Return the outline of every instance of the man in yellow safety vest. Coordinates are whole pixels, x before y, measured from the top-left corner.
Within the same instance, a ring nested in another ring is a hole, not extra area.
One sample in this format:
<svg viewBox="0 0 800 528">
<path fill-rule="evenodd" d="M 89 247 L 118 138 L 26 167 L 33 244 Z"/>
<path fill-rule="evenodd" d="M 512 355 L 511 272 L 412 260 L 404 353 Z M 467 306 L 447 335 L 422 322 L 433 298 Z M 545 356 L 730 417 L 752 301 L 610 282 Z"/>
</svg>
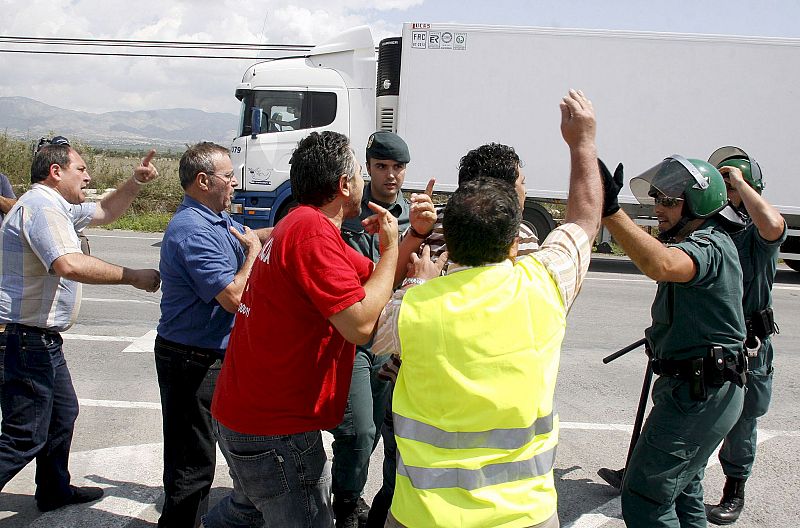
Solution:
<svg viewBox="0 0 800 528">
<path fill-rule="evenodd" d="M 451 263 L 445 276 L 439 276 L 447 257 L 431 261 L 429 248 L 424 248 L 421 257 L 412 256 L 413 271 L 383 311 L 373 347 L 373 353 L 400 353 L 403 363 L 394 392 L 393 413 L 398 452 L 397 481 L 387 526 L 518 527 L 552 528 L 558 526 L 553 470 L 559 418 L 553 413 L 553 399 L 566 317 L 588 268 L 591 242 L 598 231 L 603 193 L 596 156 L 594 112 L 590 101 L 580 92 L 570 91 L 561 104 L 562 134 L 569 147 L 571 163 L 570 191 L 564 224 L 549 235 L 539 250 L 514 261 L 522 209 L 513 186 L 497 179 L 479 178 L 460 186 L 445 206 L 443 229 Z"/>
</svg>

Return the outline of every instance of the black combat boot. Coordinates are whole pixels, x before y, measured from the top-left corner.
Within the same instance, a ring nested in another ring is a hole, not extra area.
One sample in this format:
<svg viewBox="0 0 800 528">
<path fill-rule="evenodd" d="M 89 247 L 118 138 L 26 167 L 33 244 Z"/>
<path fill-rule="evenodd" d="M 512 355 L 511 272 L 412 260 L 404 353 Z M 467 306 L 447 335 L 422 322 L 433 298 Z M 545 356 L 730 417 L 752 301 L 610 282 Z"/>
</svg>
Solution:
<svg viewBox="0 0 800 528">
<path fill-rule="evenodd" d="M 736 522 L 742 512 L 744 504 L 744 491 L 746 479 L 727 477 L 723 490 L 723 495 L 719 504 L 713 507 L 708 511 L 707 516 L 708 521 L 717 525 L 727 525 Z"/>
<path fill-rule="evenodd" d="M 362 498 L 354 499 L 348 499 L 338 500 L 334 495 L 333 506 L 333 510 L 335 518 L 335 528 L 362 528 L 366 523 L 369 511 L 369 507 Z"/>
</svg>

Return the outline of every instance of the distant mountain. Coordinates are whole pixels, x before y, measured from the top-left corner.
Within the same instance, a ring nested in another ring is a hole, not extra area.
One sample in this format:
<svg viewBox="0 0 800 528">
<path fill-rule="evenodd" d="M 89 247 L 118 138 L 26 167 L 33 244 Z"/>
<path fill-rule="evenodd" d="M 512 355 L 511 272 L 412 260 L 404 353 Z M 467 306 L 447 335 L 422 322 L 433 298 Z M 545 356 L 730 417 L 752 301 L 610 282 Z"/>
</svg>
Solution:
<svg viewBox="0 0 800 528">
<path fill-rule="evenodd" d="M 194 109 L 172 109 L 137 111 L 117 111 L 101 113 L 80 112 L 54 107 L 26 97 L 0 97 L 0 133 L 5 132 L 14 137 L 23 138 L 36 138 L 54 133 L 70 138 L 74 137 L 97 147 L 128 149 L 140 149 L 150 146 L 180 149 L 186 145 L 203 140 L 212 141 L 228 146 L 236 134 L 238 115 L 225 113 L 210 113 Z"/>
</svg>

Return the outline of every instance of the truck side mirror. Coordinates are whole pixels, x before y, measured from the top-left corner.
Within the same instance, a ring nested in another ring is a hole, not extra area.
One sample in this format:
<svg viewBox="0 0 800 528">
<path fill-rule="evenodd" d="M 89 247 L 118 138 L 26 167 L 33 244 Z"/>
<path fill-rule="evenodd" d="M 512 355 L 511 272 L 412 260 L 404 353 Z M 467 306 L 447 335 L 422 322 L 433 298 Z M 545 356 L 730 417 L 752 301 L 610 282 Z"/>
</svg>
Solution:
<svg viewBox="0 0 800 528">
<path fill-rule="evenodd" d="M 261 133 L 261 129 L 263 117 L 263 109 L 259 108 L 253 108 L 251 118 L 251 138 L 254 139 Z"/>
</svg>

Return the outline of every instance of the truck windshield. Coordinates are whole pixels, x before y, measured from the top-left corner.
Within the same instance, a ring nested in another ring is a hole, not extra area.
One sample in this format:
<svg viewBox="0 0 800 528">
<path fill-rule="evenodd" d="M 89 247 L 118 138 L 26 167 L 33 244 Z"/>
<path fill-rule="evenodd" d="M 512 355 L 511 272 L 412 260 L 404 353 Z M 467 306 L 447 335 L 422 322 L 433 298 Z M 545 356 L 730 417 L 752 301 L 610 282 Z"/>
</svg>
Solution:
<svg viewBox="0 0 800 528">
<path fill-rule="evenodd" d="M 333 122 L 336 114 L 336 94 L 331 92 L 273 91 L 275 90 L 255 90 L 243 98 L 243 115 L 240 128 L 242 136 L 251 135 L 251 124 L 248 116 L 252 114 L 252 109 L 259 108 L 263 111 L 262 133 L 271 133 L 289 131 L 326 126 Z"/>
</svg>

